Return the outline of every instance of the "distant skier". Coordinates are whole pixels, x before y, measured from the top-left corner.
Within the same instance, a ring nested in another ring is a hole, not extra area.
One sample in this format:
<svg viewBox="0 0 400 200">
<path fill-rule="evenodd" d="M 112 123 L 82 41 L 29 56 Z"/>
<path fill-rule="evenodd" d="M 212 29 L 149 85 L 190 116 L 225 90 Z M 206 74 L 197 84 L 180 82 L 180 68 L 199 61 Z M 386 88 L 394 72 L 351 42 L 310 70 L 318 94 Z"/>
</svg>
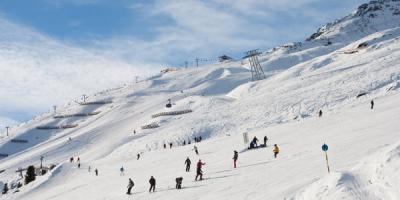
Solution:
<svg viewBox="0 0 400 200">
<path fill-rule="evenodd" d="M 319 110 L 319 117 L 322 117 L 323 112 L 321 111 L 323 110 Z"/>
<path fill-rule="evenodd" d="M 198 142 L 198 138 L 196 136 L 194 139 L 195 142 Z"/>
<path fill-rule="evenodd" d="M 277 154 L 278 155 L 280 151 L 278 146 L 276 145 L 278 144 L 274 144 L 273 153 L 274 153 L 274 157 L 277 158 Z"/>
<path fill-rule="evenodd" d="M 120 176 L 124 176 L 124 168 L 125 167 L 121 166 L 120 171 Z"/>
<path fill-rule="evenodd" d="M 235 149 L 233 158 L 234 164 L 234 168 L 236 168 L 236 164 L 238 157 L 238 153 Z"/>
<path fill-rule="evenodd" d="M 132 131 L 135 133 L 133 134 L 136 134 L 136 130 Z"/>
<path fill-rule="evenodd" d="M 175 179 L 176 183 L 176 189 L 181 189 L 182 181 L 183 181 L 183 177 L 178 177 Z"/>
<path fill-rule="evenodd" d="M 140 158 L 140 154 L 138 152 L 137 156 L 137 160 L 141 159 Z"/>
<path fill-rule="evenodd" d="M 259 141 L 257 137 L 255 136 L 252 141 L 254 147 L 257 147 L 257 142 Z"/>
<path fill-rule="evenodd" d="M 149 181 L 150 185 L 149 193 L 150 192 L 152 191 L 155 192 L 156 179 L 155 181 L 155 179 L 152 175 Z"/>
<path fill-rule="evenodd" d="M 70 161 L 71 163 L 74 162 L 74 158 L 72 157 L 70 157 Z"/>
<path fill-rule="evenodd" d="M 98 169 L 96 167 L 95 171 L 95 175 L 98 176 Z"/>
<path fill-rule="evenodd" d="M 185 159 L 186 168 L 186 172 L 189 172 L 190 171 L 191 161 L 188 156 L 186 160 Z"/>
<path fill-rule="evenodd" d="M 81 165 L 80 161 L 77 166 L 78 166 L 79 169 Z"/>
<path fill-rule="evenodd" d="M 134 183 L 131 178 L 129 178 L 129 182 L 127 187 L 128 189 L 126 194 L 130 195 L 131 193 L 131 189 L 133 188 L 134 184 Z"/>
<path fill-rule="evenodd" d="M 202 175 L 203 176 L 202 166 L 206 164 L 207 163 L 202 163 L 201 160 L 202 159 L 200 159 L 197 164 L 196 174 L 195 181 L 197 181 L 197 179 L 200 175 L 200 180 L 204 180 L 203 179 Z"/>
<path fill-rule="evenodd" d="M 77 160 L 78 163 L 80 163 L 80 157 L 78 157 Z"/>
<path fill-rule="evenodd" d="M 191 140 L 189 138 L 188 140 L 188 144 L 190 145 L 191 144 Z"/>
<path fill-rule="evenodd" d="M 88 166 L 88 172 L 91 172 L 91 166 Z"/>
<path fill-rule="evenodd" d="M 202 140 L 202 137 L 200 135 L 199 137 L 199 142 L 203 141 Z"/>
<path fill-rule="evenodd" d="M 198 147 L 194 145 L 194 148 L 193 149 L 197 155 L 199 155 L 198 148 Z"/>
<path fill-rule="evenodd" d="M 173 145 L 172 141 L 170 144 L 169 142 L 170 149 L 171 149 Z"/>
<path fill-rule="evenodd" d="M 371 109 L 375 108 L 374 107 L 374 101 L 372 99 L 370 103 L 371 105 Z"/>
<path fill-rule="evenodd" d="M 184 147 L 186 145 L 186 141 L 184 139 L 183 144 Z"/>
<path fill-rule="evenodd" d="M 264 146 L 267 147 L 267 143 L 268 139 L 267 136 L 264 136 L 263 141 L 264 139 Z"/>
<path fill-rule="evenodd" d="M 166 145 L 165 142 L 163 146 L 164 148 L 165 149 L 166 149 Z"/>
</svg>

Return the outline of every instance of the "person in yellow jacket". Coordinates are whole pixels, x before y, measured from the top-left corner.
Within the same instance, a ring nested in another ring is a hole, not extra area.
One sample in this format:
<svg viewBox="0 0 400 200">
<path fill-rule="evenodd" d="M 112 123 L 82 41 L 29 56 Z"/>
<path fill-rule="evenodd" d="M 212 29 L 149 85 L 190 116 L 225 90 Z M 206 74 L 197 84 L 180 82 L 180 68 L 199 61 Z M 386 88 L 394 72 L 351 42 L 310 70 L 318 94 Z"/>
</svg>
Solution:
<svg viewBox="0 0 400 200">
<path fill-rule="evenodd" d="M 279 154 L 279 150 L 280 151 L 278 146 L 276 145 L 278 144 L 274 144 L 273 152 L 274 154 L 274 156 L 276 159 L 278 152 Z"/>
</svg>

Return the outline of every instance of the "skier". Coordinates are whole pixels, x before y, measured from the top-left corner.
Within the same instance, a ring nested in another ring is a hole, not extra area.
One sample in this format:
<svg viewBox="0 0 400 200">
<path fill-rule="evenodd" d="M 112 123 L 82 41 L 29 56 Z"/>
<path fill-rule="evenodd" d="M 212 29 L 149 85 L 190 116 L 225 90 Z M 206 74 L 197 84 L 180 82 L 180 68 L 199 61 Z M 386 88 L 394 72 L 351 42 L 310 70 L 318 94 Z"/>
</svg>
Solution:
<svg viewBox="0 0 400 200">
<path fill-rule="evenodd" d="M 280 151 L 278 146 L 276 145 L 278 144 L 274 144 L 273 153 L 274 153 L 274 157 L 277 158 L 277 154 L 279 154 L 279 150 Z"/>
<path fill-rule="evenodd" d="M 370 103 L 371 105 L 371 109 L 375 108 L 374 107 L 374 101 L 372 99 Z"/>
<path fill-rule="evenodd" d="M 92 171 L 91 170 L 91 166 L 88 166 L 88 172 Z"/>
<path fill-rule="evenodd" d="M 165 149 L 166 149 L 166 145 L 165 142 L 163 146 L 164 148 Z"/>
<path fill-rule="evenodd" d="M 194 149 L 193 149 L 197 155 L 199 155 L 197 146 L 194 145 Z"/>
<path fill-rule="evenodd" d="M 186 160 L 185 159 L 186 168 L 186 172 L 189 172 L 190 170 L 191 161 L 188 156 Z"/>
<path fill-rule="evenodd" d="M 98 169 L 96 167 L 95 171 L 95 175 L 98 176 Z"/>
<path fill-rule="evenodd" d="M 254 147 L 257 147 L 257 142 L 259 141 L 256 136 L 255 136 L 252 141 Z"/>
<path fill-rule="evenodd" d="M 186 145 L 186 141 L 184 139 L 183 144 L 184 147 Z"/>
<path fill-rule="evenodd" d="M 175 179 L 176 183 L 176 189 L 181 189 L 181 185 L 183 180 L 183 177 L 178 177 Z"/>
<path fill-rule="evenodd" d="M 134 130 L 134 134 L 136 134 L 136 130 Z"/>
<path fill-rule="evenodd" d="M 198 142 L 198 138 L 196 136 L 194 139 L 195 142 Z"/>
<path fill-rule="evenodd" d="M 79 169 L 81 165 L 81 164 L 79 161 L 78 166 Z"/>
<path fill-rule="evenodd" d="M 123 176 L 124 174 L 124 168 L 125 167 L 121 166 L 120 171 L 120 176 Z"/>
<path fill-rule="evenodd" d="M 236 162 L 238 158 L 238 153 L 235 149 L 233 158 L 234 164 L 234 168 L 236 168 Z"/>
<path fill-rule="evenodd" d="M 128 189 L 126 194 L 130 195 L 131 193 L 131 189 L 133 188 L 134 184 L 134 183 L 131 178 L 129 178 L 129 182 L 127 187 Z"/>
<path fill-rule="evenodd" d="M 199 142 L 203 141 L 202 140 L 202 137 L 200 135 L 199 137 Z"/>
<path fill-rule="evenodd" d="M 74 158 L 72 156 L 70 159 L 71 164 L 74 160 Z"/>
<path fill-rule="evenodd" d="M 170 149 L 171 149 L 173 145 L 172 143 L 173 142 L 169 143 Z"/>
<path fill-rule="evenodd" d="M 191 140 L 189 138 L 188 140 L 188 144 L 190 145 L 191 144 Z"/>
<path fill-rule="evenodd" d="M 195 181 L 197 181 L 198 176 L 200 176 L 200 180 L 203 180 L 203 177 L 202 166 L 206 164 L 207 163 L 202 163 L 201 160 L 200 158 L 197 164 L 197 167 Z"/>
<path fill-rule="evenodd" d="M 266 147 L 267 146 L 267 142 L 268 140 L 267 136 L 264 136 L 264 146 Z"/>
<path fill-rule="evenodd" d="M 322 117 L 322 113 L 323 114 L 321 109 L 320 111 L 319 109 L 319 117 Z"/>
<path fill-rule="evenodd" d="M 152 175 L 149 181 L 150 185 L 149 193 L 150 192 L 153 190 L 154 193 L 155 191 L 156 180 L 155 179 Z"/>
<path fill-rule="evenodd" d="M 77 160 L 78 163 L 80 163 L 80 157 L 78 157 Z"/>
<path fill-rule="evenodd" d="M 139 160 L 140 156 L 139 152 L 137 155 L 137 160 Z"/>
</svg>

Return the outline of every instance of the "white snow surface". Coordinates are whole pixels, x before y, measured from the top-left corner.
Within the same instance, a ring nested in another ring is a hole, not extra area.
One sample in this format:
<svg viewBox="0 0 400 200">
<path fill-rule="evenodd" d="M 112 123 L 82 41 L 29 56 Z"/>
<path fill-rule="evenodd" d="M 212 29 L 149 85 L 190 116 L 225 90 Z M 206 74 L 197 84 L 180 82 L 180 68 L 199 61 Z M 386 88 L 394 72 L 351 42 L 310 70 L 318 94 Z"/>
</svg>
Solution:
<svg viewBox="0 0 400 200">
<path fill-rule="evenodd" d="M 158 75 L 142 81 L 91 95 L 87 101 L 113 101 L 109 104 L 83 106 L 76 103 L 70 103 L 58 109 L 56 115 L 96 112 L 100 111 L 99 115 L 54 119 L 54 113 L 46 113 L 11 129 L 11 137 L 0 138 L 0 153 L 10 155 L 0 160 L 0 182 L 18 182 L 17 168 L 32 165 L 39 166 L 40 156 L 44 156 L 44 165 L 56 164 L 55 169 L 31 183 L 22 187 L 19 192 L 2 195 L 0 199 L 69 199 L 227 199 L 237 200 L 250 199 L 332 200 L 336 199 L 389 200 L 400 199 L 400 139 L 398 119 L 400 119 L 400 27 L 390 25 L 384 28 L 344 39 L 327 46 L 319 44 L 314 40 L 303 43 L 294 50 L 275 49 L 264 54 L 260 59 L 267 75 L 265 80 L 251 82 L 247 63 L 235 62 L 216 64 L 193 69 L 182 69 Z M 248 132 L 251 138 L 256 135 L 260 141 L 266 134 L 269 138 L 268 147 L 251 150 L 246 150 L 242 136 L 242 132 Z M 205 180 L 195 182 L 195 164 L 199 158 L 207 164 L 203 167 Z M 68 124 L 79 124 L 76 128 L 60 130 L 36 130 L 37 126 L 58 126 Z M 194 111 L 186 114 L 152 118 L 151 115 L 163 112 L 187 110 Z M 327 172 L 324 152 L 320 149 L 323 142 L 329 145 L 328 153 L 331 173 Z M 148 193 L 150 175 L 157 179 L 156 193 Z M 132 197 L 125 194 L 129 176 L 135 183 Z M 233 150 L 239 151 L 238 169 L 232 167 Z M 175 178 L 183 176 L 183 190 L 175 190 Z M 281 150 L 277 159 L 272 156 L 272 144 L 278 144 Z M 71 156 L 80 157 L 82 165 L 80 169 L 75 164 L 68 161 Z M 187 156 L 192 160 L 192 170 L 186 173 L 184 163 Z M 143 129 L 139 127 L 154 123 L 160 127 L 152 129 Z M 13 143 L 10 139 L 26 139 L 29 143 Z M 173 142 L 173 149 L 163 149 L 163 144 Z M 201 143 L 193 143 L 193 138 L 200 136 L 204 139 Z M 119 169 L 122 165 L 126 169 L 125 176 L 120 176 Z M 173 104 L 171 108 L 164 107 L 169 98 Z M 183 140 L 192 140 L 192 145 L 182 145 Z M 192 151 L 195 144 L 199 149 L 199 156 Z M 375 100 L 375 108 L 371 111 L 369 102 Z M 363 42 L 369 44 L 364 48 L 357 48 Z M 323 117 L 316 116 L 319 109 L 323 111 Z M 398 1 L 383 1 L 397 6 Z M 343 53 L 356 48 L 355 53 L 349 54 Z M 99 177 L 93 174 L 96 167 L 99 171 Z M 136 154 L 141 154 L 141 158 L 137 161 Z M 89 165 L 93 171 L 88 172 Z M 339 34 L 333 37 L 343 37 Z"/>
</svg>

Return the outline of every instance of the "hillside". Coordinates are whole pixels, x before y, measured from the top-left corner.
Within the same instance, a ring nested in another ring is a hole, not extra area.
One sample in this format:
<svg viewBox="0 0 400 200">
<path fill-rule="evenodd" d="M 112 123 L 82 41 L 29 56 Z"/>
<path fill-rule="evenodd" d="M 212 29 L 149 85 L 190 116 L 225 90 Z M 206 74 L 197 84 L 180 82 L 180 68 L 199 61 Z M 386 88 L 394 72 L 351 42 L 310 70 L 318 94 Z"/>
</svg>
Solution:
<svg viewBox="0 0 400 200">
<path fill-rule="evenodd" d="M 251 75 L 248 63 L 240 61 L 214 64 L 193 69 L 183 69 L 162 73 L 142 81 L 90 95 L 86 102 L 104 102 L 104 104 L 81 105 L 75 101 L 57 109 L 57 113 L 49 112 L 12 128 L 10 137 L 0 138 L 0 154 L 8 154 L 0 162 L 0 181 L 10 183 L 18 181 L 18 175 L 15 170 L 32 164 L 39 166 L 40 156 L 44 156 L 44 165 L 56 164 L 55 169 L 30 184 L 22 187 L 19 192 L 0 196 L 0 199 L 115 199 L 127 198 L 125 192 L 129 176 L 135 181 L 134 194 L 129 199 L 337 199 L 400 199 L 400 179 L 393 175 L 398 173 L 400 128 L 397 124 L 400 108 L 400 28 L 396 11 L 400 6 L 397 0 L 382 0 L 363 5 L 349 16 L 321 28 L 310 38 L 304 42 L 275 48 L 259 56 L 268 77 L 264 80 L 250 83 Z M 269 138 L 268 147 L 247 151 L 242 138 L 242 132 L 248 132 L 251 138 L 256 136 L 261 140 L 266 134 Z M 194 165 L 198 159 L 204 160 L 205 181 L 194 182 L 195 171 Z M 328 152 L 332 172 L 328 175 L 321 145 L 326 142 L 330 148 Z M 156 193 L 150 195 L 147 191 L 150 175 L 157 179 Z M 183 176 L 183 190 L 174 190 L 174 179 Z M 184 162 L 187 156 L 192 160 L 192 172 L 184 172 Z M 238 168 L 232 169 L 233 150 L 239 151 Z M 185 111 L 192 110 L 186 114 L 151 117 L 155 114 Z M 282 150 L 275 160 L 272 154 L 272 144 L 278 144 Z M 82 165 L 79 170 L 76 163 L 69 163 L 69 158 L 80 156 Z M 68 129 L 36 129 L 40 127 L 60 127 L 66 125 L 78 125 Z M 193 144 L 193 137 L 203 137 L 203 142 Z M 126 169 L 125 176 L 120 176 L 119 169 L 122 165 Z M 163 149 L 165 143 L 173 143 L 173 149 Z M 159 127 L 150 129 L 140 127 L 153 124 Z M 195 144 L 199 149 L 199 156 L 192 151 Z M 370 100 L 375 100 L 375 109 L 370 109 Z M 172 108 L 165 108 L 169 98 L 172 102 Z M 11 140 L 27 140 L 27 143 L 16 143 Z M 93 171 L 97 167 L 100 176 L 95 176 Z M 323 117 L 316 115 L 319 110 L 323 111 Z M 181 145 L 190 139 L 191 145 Z M 359 27 L 369 27 L 367 32 Z M 70 116 L 79 114 L 88 116 Z"/>
</svg>

